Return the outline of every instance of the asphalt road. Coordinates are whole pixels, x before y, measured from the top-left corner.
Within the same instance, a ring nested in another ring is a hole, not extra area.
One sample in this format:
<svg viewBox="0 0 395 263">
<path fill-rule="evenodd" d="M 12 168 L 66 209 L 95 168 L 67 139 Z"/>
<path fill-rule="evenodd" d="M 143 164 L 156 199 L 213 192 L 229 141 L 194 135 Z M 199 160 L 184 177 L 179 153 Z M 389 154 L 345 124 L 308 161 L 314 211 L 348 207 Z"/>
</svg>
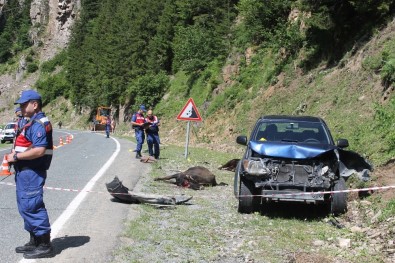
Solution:
<svg viewBox="0 0 395 263">
<path fill-rule="evenodd" d="M 56 254 L 54 258 L 35 260 L 24 260 L 21 254 L 15 254 L 15 247 L 28 242 L 29 235 L 23 228 L 23 222 L 17 210 L 15 193 L 14 180 L 14 176 L 0 176 L 0 234 L 0 254 L 1 262 L 110 262 L 112 252 L 119 244 L 119 236 L 123 230 L 125 219 L 130 215 L 131 205 L 113 202 L 105 187 L 105 183 L 110 181 L 117 175 L 126 187 L 133 188 L 141 175 L 149 170 L 149 164 L 143 164 L 134 158 L 134 152 L 135 144 L 125 139 L 105 138 L 103 134 L 77 131 L 54 130 L 54 144 L 58 146 L 60 136 L 65 141 L 66 135 L 71 134 L 74 138 L 71 143 L 55 149 L 52 163 L 48 173 L 44 195 L 44 199 L 49 215 L 52 228 L 52 241 Z M 0 151 L 0 157 L 10 150 L 11 145 L 8 149 Z M 78 191 L 68 191 L 69 188 Z"/>
</svg>

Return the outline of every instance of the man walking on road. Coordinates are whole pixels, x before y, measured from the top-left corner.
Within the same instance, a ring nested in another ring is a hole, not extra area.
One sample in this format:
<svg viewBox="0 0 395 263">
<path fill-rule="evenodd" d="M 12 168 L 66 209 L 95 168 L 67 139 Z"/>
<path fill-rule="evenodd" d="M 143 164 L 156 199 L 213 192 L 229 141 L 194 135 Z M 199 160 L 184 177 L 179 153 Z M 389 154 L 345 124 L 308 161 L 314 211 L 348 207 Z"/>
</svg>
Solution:
<svg viewBox="0 0 395 263">
<path fill-rule="evenodd" d="M 31 119 L 22 127 L 19 134 L 15 140 L 14 148 L 11 153 L 6 156 L 8 162 L 13 163 L 16 172 L 15 179 L 18 210 L 24 221 L 24 229 L 30 233 L 30 241 L 24 245 L 20 246 L 15 249 L 17 253 L 24 253 L 23 256 L 28 259 L 50 257 L 54 255 L 52 246 L 50 240 L 51 227 L 49 221 L 48 214 L 43 199 L 43 187 L 45 183 L 47 171 L 51 165 L 53 144 L 52 135 L 52 126 L 49 120 L 41 110 L 42 106 L 42 102 L 40 94 L 33 90 L 25 90 L 14 104 L 20 104 L 23 117 Z"/>
<path fill-rule="evenodd" d="M 107 117 L 106 122 L 105 128 L 106 134 L 106 138 L 109 138 L 109 136 L 111 129 L 111 119 L 109 115 L 105 116 Z"/>
</svg>

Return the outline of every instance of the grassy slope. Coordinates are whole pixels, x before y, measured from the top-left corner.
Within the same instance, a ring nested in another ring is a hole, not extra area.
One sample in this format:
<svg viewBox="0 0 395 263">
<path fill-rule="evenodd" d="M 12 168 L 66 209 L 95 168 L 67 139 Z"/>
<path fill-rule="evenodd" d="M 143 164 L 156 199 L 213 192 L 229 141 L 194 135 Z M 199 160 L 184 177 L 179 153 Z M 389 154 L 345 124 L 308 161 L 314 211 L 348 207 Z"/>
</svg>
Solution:
<svg viewBox="0 0 395 263">
<path fill-rule="evenodd" d="M 163 130 L 172 131 L 165 140 L 174 143 L 180 143 L 179 138 L 183 138 L 185 133 L 185 125 L 175 120 L 177 115 L 189 97 L 193 98 L 203 118 L 203 122 L 194 124 L 190 141 L 196 145 L 205 145 L 210 148 L 213 144 L 219 150 L 236 150 L 235 137 L 239 134 L 248 134 L 257 118 L 265 114 L 294 114 L 301 104 L 305 104 L 306 108 L 302 114 L 319 116 L 325 119 L 332 131 L 335 140 L 339 138 L 347 138 L 350 142 L 350 149 L 358 152 L 367 157 L 376 165 L 380 165 L 394 157 L 392 153 L 388 151 L 387 142 L 379 139 L 381 136 L 375 128 L 376 122 L 374 118 L 376 103 L 388 107 L 388 101 L 381 102 L 383 88 L 379 73 L 370 68 L 369 63 L 372 58 L 379 59 L 384 49 L 389 50 L 393 52 L 395 39 L 394 22 L 363 45 L 352 55 L 346 55 L 337 67 L 327 68 L 323 65 L 309 72 L 302 73 L 300 69 L 292 65 L 286 66 L 280 75 L 276 77 L 278 81 L 273 81 L 275 55 L 268 50 L 257 50 L 250 65 L 244 67 L 245 61 L 231 61 L 240 65 L 240 71 L 231 77 L 235 82 L 228 86 L 219 94 L 212 93 L 214 84 L 222 81 L 221 72 L 217 65 L 209 67 L 195 83 L 189 86 L 189 93 L 182 92 L 188 84 L 188 78 L 182 74 L 178 74 L 174 78 L 166 99 L 159 104 L 156 109 L 161 115 L 163 122 Z"/>
</svg>

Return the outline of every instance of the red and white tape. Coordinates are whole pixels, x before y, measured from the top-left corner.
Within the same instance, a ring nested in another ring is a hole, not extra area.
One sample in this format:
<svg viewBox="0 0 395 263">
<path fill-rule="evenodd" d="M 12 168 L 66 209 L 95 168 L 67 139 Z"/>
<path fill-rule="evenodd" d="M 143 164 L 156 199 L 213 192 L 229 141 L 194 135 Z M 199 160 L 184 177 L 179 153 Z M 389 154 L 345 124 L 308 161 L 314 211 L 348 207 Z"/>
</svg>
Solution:
<svg viewBox="0 0 395 263">
<path fill-rule="evenodd" d="M 55 187 L 44 186 L 43 188 L 45 189 L 59 191 L 76 192 L 83 192 L 82 190 L 76 189 L 63 188 Z M 16 185 L 13 183 L 0 182 L 0 185 L 6 185 L 15 187 Z M 83 191 L 86 192 L 91 193 L 95 193 L 104 194 L 108 192 L 96 191 Z"/>
<path fill-rule="evenodd" d="M 334 191 L 328 191 L 306 192 L 285 193 L 281 193 L 281 195 L 288 196 L 309 195 L 318 195 L 331 194 L 340 193 L 359 192 L 380 191 L 386 190 L 393 189 L 395 188 L 395 185 L 392 185 L 388 186 L 381 186 L 365 188 L 355 189 L 342 190 Z M 43 188 L 45 189 L 58 191 L 77 192 L 82 192 L 82 190 L 54 187 L 44 186 Z M 107 192 L 97 191 L 84 191 L 90 193 L 108 194 Z M 15 184 L 11 183 L 4 182 L 0 182 L 0 185 L 16 186 Z M 237 197 L 258 196 L 263 196 L 263 195 L 240 195 Z M 270 194 L 266 195 L 265 194 L 264 197 L 270 197 Z M 119 193 L 120 196 L 123 193 Z M 129 194 L 124 194 L 127 195 Z"/>
<path fill-rule="evenodd" d="M 380 191 L 386 190 L 393 189 L 395 188 L 395 184 L 390 186 L 381 186 L 365 188 L 353 189 L 344 190 L 330 191 L 323 191 L 309 192 L 281 193 L 281 191 L 275 194 L 255 195 L 239 195 L 238 197 L 258 196 L 265 197 L 276 196 L 274 195 L 280 194 L 283 196 L 290 196 L 311 195 L 318 195 L 331 194 L 340 193 L 359 192 Z"/>
</svg>

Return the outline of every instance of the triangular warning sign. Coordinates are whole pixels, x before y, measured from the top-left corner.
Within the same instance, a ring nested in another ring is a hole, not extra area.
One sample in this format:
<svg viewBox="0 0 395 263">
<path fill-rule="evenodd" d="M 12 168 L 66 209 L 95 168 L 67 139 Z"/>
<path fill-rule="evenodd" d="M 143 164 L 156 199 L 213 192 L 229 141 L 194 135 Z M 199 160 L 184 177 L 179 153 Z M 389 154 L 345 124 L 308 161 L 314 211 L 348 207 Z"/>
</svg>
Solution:
<svg viewBox="0 0 395 263">
<path fill-rule="evenodd" d="M 201 117 L 194 102 L 192 98 L 190 98 L 185 105 L 182 110 L 177 117 L 177 120 L 200 121 L 202 121 Z"/>
</svg>

